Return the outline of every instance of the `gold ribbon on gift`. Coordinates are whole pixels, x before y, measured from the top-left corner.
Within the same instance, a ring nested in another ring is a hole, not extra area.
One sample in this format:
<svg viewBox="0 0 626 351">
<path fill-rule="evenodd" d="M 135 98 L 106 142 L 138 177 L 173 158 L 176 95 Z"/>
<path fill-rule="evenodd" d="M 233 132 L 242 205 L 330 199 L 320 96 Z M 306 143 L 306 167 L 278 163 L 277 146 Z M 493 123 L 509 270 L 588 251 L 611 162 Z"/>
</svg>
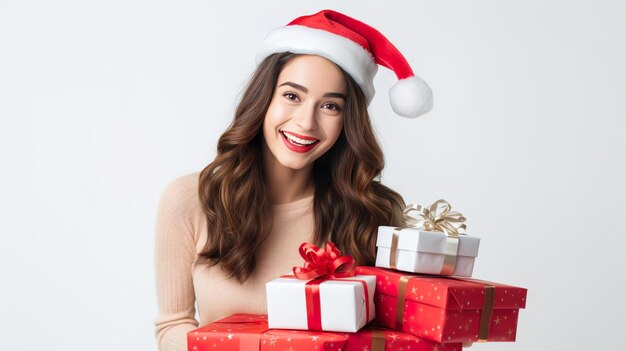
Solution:
<svg viewBox="0 0 626 351">
<path fill-rule="evenodd" d="M 422 229 L 428 231 L 442 232 L 446 234 L 446 240 L 443 264 L 439 275 L 451 275 L 454 271 L 459 245 L 459 235 L 464 235 L 463 231 L 466 229 L 465 218 L 462 214 L 456 211 L 451 211 L 451 205 L 445 200 L 441 199 L 426 207 L 416 204 L 410 204 L 405 207 L 402 214 L 403 226 L 394 228 L 390 250 L 389 268 L 396 269 L 397 257 L 397 250 L 399 238 L 399 231 L 406 228 L 413 228 Z M 410 216 L 412 212 L 417 212 L 417 217 Z"/>
<path fill-rule="evenodd" d="M 484 299 L 481 314 L 478 338 L 477 342 L 485 342 L 488 340 L 495 300 L 495 286 L 489 282 L 477 280 L 468 280 L 456 278 L 448 278 L 482 285 L 484 289 Z M 401 276 L 398 283 L 396 310 L 395 329 L 402 331 L 403 321 L 406 299 L 407 285 L 412 276 Z"/>
<path fill-rule="evenodd" d="M 405 307 L 407 287 L 407 284 L 411 276 L 403 276 L 399 278 L 397 298 L 396 309 L 396 318 L 395 325 L 397 330 L 402 330 L 403 319 Z"/>
<path fill-rule="evenodd" d="M 485 298 L 483 305 L 483 309 L 481 313 L 480 327 L 478 337 L 478 342 L 485 342 L 488 340 L 492 317 L 494 305 L 495 295 L 495 287 L 489 283 L 485 282 L 484 290 L 484 294 Z"/>
<path fill-rule="evenodd" d="M 385 340 L 386 336 L 384 331 L 375 329 L 370 331 L 372 336 L 371 345 L 371 351 L 385 351 L 386 343 L 385 345 Z"/>
</svg>

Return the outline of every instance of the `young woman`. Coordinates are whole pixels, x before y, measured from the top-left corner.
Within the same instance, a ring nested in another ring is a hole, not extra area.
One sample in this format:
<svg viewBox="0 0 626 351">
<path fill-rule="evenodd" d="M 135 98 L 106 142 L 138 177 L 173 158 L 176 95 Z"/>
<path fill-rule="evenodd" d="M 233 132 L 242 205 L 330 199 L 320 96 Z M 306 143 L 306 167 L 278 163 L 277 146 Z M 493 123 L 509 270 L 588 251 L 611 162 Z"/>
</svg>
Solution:
<svg viewBox="0 0 626 351">
<path fill-rule="evenodd" d="M 376 233 L 378 225 L 398 225 L 398 215 L 404 204 L 400 195 L 379 182 L 378 178 L 383 168 L 383 154 L 371 128 L 367 107 L 374 95 L 373 80 L 378 62 L 393 69 L 401 79 L 392 92 L 392 105 L 399 114 L 412 117 L 425 112 L 432 106 L 429 87 L 413 74 L 405 59 L 380 33 L 367 25 L 334 11 L 324 10 L 317 14 L 301 17 L 271 33 L 265 40 L 257 58 L 259 63 L 236 110 L 233 122 L 219 140 L 217 156 L 202 172 L 184 176 L 172 182 L 162 194 L 158 215 L 156 245 L 156 270 L 159 313 L 155 323 L 159 348 L 165 350 L 186 350 L 186 332 L 232 313 L 266 313 L 265 283 L 303 263 L 297 248 L 306 240 L 321 245 L 328 241 L 334 242 L 343 253 L 353 256 L 359 265 L 374 264 Z M 196 303 L 200 321 L 195 319 Z"/>
</svg>

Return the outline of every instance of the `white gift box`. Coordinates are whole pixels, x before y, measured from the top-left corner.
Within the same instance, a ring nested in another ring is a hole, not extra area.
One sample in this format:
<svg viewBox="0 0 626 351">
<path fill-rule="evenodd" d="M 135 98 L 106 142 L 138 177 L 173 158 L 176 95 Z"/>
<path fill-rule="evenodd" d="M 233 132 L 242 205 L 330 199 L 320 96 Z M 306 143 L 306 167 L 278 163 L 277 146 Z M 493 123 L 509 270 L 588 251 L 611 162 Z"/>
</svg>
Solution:
<svg viewBox="0 0 626 351">
<path fill-rule="evenodd" d="M 390 267 L 391 245 L 395 227 L 379 226 L 377 244 L 376 267 L 391 268 L 402 271 L 429 274 L 441 274 L 445 256 L 447 238 L 446 233 L 426 231 L 415 228 L 405 228 L 399 231 L 398 238 L 395 267 Z M 471 277 L 475 258 L 478 253 L 480 238 L 465 235 L 459 235 L 458 250 L 456 257 L 456 261 L 452 275 L 466 277 Z"/>
<path fill-rule="evenodd" d="M 319 285 L 321 320 L 322 331 L 350 332 L 356 332 L 375 317 L 374 295 L 376 283 L 376 276 L 364 275 L 358 275 L 353 277 L 322 281 Z M 267 306 L 268 324 L 269 328 L 309 330 L 308 324 L 305 285 L 309 281 L 292 278 L 284 278 L 280 277 L 266 283 Z M 366 299 L 363 283 L 359 281 L 365 281 L 368 290 Z M 369 305 L 369 315 L 366 313 Z"/>
</svg>

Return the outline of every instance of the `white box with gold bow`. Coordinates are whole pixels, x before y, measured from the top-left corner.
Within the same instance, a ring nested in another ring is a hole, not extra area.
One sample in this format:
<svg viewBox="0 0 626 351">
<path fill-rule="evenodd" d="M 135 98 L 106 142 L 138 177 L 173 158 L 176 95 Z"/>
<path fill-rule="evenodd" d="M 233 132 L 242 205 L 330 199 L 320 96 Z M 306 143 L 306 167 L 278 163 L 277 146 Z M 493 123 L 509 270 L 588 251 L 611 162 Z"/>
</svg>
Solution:
<svg viewBox="0 0 626 351">
<path fill-rule="evenodd" d="M 459 232 L 465 229 L 465 218 L 460 213 L 450 210 L 450 205 L 444 200 L 439 200 L 430 206 L 425 208 L 418 205 L 410 205 L 406 207 L 402 216 L 405 226 L 401 228 L 386 226 L 380 226 L 378 230 L 376 263 L 376 267 L 389 268 L 407 272 L 453 276 L 471 277 L 475 259 L 478 254 L 480 239 Z M 411 211 L 417 211 L 419 218 L 410 216 Z"/>
<path fill-rule="evenodd" d="M 378 230 L 376 265 L 378 267 L 396 269 L 402 271 L 417 273 L 471 277 L 475 259 L 478 253 L 480 239 L 466 235 L 459 235 L 458 249 L 452 271 L 448 273 L 443 271 L 444 267 L 447 237 L 445 233 L 425 231 L 414 228 L 408 228 L 397 231 L 397 245 L 395 261 L 395 268 L 392 261 L 391 249 L 395 227 L 380 226 Z"/>
</svg>

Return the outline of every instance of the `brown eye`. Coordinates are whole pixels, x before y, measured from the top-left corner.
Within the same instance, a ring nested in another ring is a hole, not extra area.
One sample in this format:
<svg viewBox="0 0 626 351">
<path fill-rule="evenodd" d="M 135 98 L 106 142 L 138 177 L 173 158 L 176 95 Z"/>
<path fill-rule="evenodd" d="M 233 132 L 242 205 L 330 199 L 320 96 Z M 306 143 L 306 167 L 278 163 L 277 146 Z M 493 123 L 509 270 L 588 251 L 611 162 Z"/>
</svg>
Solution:
<svg viewBox="0 0 626 351">
<path fill-rule="evenodd" d="M 291 93 L 287 92 L 289 93 L 285 93 L 284 96 L 288 99 L 292 101 L 298 101 L 299 99 L 299 97 L 295 94 Z"/>
<path fill-rule="evenodd" d="M 340 111 L 341 109 L 338 105 L 329 103 L 322 106 L 332 111 Z"/>
</svg>

